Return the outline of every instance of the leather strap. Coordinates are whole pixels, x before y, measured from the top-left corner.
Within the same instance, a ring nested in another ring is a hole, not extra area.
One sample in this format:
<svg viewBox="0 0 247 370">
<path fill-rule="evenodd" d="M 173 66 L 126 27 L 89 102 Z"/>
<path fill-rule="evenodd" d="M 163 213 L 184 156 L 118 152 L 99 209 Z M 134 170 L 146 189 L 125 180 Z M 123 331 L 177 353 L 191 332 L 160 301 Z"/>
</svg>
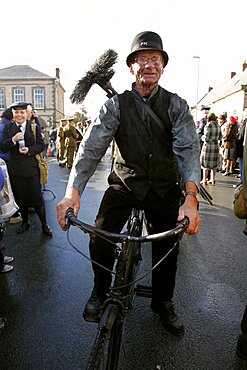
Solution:
<svg viewBox="0 0 247 370">
<path fill-rule="evenodd" d="M 164 130 L 165 126 L 164 124 L 157 115 L 149 106 L 148 104 L 143 101 L 143 100 L 137 93 L 133 92 L 133 95 L 136 100 L 141 103 L 142 106 L 146 111 L 153 119 L 162 130 Z"/>
</svg>

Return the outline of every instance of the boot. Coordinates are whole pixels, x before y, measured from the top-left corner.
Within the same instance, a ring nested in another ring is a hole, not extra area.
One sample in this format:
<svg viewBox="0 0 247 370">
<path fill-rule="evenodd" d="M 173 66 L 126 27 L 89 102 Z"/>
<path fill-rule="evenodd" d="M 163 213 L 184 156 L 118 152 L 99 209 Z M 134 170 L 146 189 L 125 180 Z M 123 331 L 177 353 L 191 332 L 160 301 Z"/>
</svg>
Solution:
<svg viewBox="0 0 247 370">
<path fill-rule="evenodd" d="M 98 322 L 100 321 L 101 313 L 105 297 L 103 298 L 99 297 L 95 288 L 94 288 L 89 299 L 88 300 L 85 306 L 83 314 L 83 317 L 85 321 L 94 322 Z"/>
<path fill-rule="evenodd" d="M 163 302 L 162 304 L 156 305 L 152 303 L 151 307 L 154 312 L 160 316 L 162 323 L 165 329 L 175 336 L 182 336 L 184 333 L 184 327 L 182 322 L 175 312 L 174 308 L 174 304 L 171 300 L 167 302 Z"/>
</svg>

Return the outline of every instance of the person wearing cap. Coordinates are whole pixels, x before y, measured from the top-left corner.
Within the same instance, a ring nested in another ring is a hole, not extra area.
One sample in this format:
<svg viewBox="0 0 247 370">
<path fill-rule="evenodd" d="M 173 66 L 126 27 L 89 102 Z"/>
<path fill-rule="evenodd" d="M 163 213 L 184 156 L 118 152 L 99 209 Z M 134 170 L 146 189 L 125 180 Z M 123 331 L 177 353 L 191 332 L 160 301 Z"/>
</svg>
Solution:
<svg viewBox="0 0 247 370">
<path fill-rule="evenodd" d="M 219 164 L 219 149 L 220 131 L 220 127 L 218 123 L 218 117 L 213 113 L 209 113 L 207 117 L 207 123 L 204 129 L 204 133 L 205 137 L 201 151 L 200 157 L 201 165 L 203 169 L 203 177 L 201 182 L 203 185 L 210 184 L 215 185 L 215 181 L 216 171 Z M 208 182 L 208 175 L 210 171 L 210 179 Z"/>
<path fill-rule="evenodd" d="M 7 164 L 11 185 L 15 199 L 22 217 L 22 223 L 16 232 L 21 235 L 31 227 L 28 218 L 28 207 L 34 208 L 40 220 L 43 233 L 48 236 L 52 236 L 52 231 L 46 221 L 46 214 L 44 201 L 40 181 L 40 175 L 38 163 L 35 155 L 42 152 L 45 146 L 42 137 L 40 127 L 36 125 L 36 139 L 34 137 L 30 121 L 27 119 L 28 115 L 27 107 L 30 103 L 21 102 L 11 104 L 13 115 L 13 122 L 11 122 L 4 127 L 3 135 L 0 139 L 0 151 L 9 152 L 9 160 Z"/>
<path fill-rule="evenodd" d="M 58 149 L 58 156 L 59 166 L 64 167 L 66 166 L 65 150 L 66 150 L 65 146 L 65 142 L 64 127 L 65 127 L 67 123 L 67 119 L 66 118 L 62 118 L 60 121 L 60 124 L 57 130 Z"/>
<path fill-rule="evenodd" d="M 73 162 L 76 149 L 76 141 L 78 134 L 77 136 L 77 131 L 73 123 L 74 118 L 68 118 L 68 120 L 66 126 L 63 128 L 65 140 L 66 156 L 66 165 L 68 169 L 71 169 L 72 167 Z"/>
<path fill-rule="evenodd" d="M 134 205 L 144 209 L 148 225 L 152 224 L 152 232 L 156 233 L 173 228 L 178 220 L 187 216 L 191 219 L 186 233 L 195 235 L 200 229 L 200 217 L 198 211 L 198 191 L 200 183 L 199 141 L 196 133 L 195 124 L 189 110 L 188 104 L 176 94 L 167 91 L 158 84 L 168 62 L 168 54 L 164 51 L 161 37 L 156 32 L 146 31 L 138 34 L 133 41 L 131 51 L 126 60 L 128 68 L 135 79 L 131 90 L 117 95 L 106 101 L 100 112 L 99 117 L 91 124 L 82 141 L 70 174 L 65 196 L 57 205 L 57 218 L 62 229 L 66 230 L 65 212 L 71 206 L 77 216 L 80 206 L 80 197 L 90 177 L 94 173 L 99 162 L 114 138 L 117 146 L 114 164 L 114 175 L 110 175 L 109 186 L 103 197 L 95 223 L 97 227 L 119 233 L 127 220 Z M 152 272 L 152 310 L 159 315 L 166 330 L 178 336 L 184 334 L 184 328 L 181 320 L 175 311 L 173 299 L 177 269 L 178 247 Z M 99 319 L 101 308 L 111 284 L 111 273 L 94 264 L 94 286 L 91 296 L 86 304 L 83 315 L 85 320 L 95 321 Z M 107 242 L 93 236 L 90 241 L 90 253 L 92 259 L 112 270 L 114 262 L 114 251 Z M 174 244 L 176 239 L 154 242 L 152 246 L 152 265 L 156 264 Z M 151 108 L 160 119 L 153 118 L 144 108 L 145 104 Z M 184 204 L 179 206 L 182 192 L 178 182 L 183 185 L 185 192 Z"/>
<path fill-rule="evenodd" d="M 202 147 L 204 140 L 204 129 L 207 123 L 207 117 L 209 113 L 210 109 L 210 107 L 205 105 L 201 105 L 201 110 L 204 115 L 203 116 L 200 120 L 198 130 L 197 128 L 197 133 L 199 138 L 201 147 Z"/>
</svg>

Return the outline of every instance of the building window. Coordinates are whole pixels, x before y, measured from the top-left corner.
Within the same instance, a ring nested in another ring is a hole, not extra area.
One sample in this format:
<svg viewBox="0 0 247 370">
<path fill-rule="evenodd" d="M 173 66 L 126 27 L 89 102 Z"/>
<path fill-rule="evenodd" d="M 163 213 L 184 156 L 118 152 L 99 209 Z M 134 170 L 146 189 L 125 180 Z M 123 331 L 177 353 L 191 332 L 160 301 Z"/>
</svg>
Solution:
<svg viewBox="0 0 247 370">
<path fill-rule="evenodd" d="M 4 101 L 5 103 L 4 89 L 0 89 L 0 109 L 4 109 L 5 107 Z"/>
<path fill-rule="evenodd" d="M 34 108 L 37 109 L 44 109 L 44 89 L 42 88 L 35 88 L 34 91 Z"/>
<path fill-rule="evenodd" d="M 17 102 L 23 101 L 21 102 L 25 101 L 24 96 L 24 89 L 22 88 L 17 88 L 15 89 L 14 90 L 14 100 L 15 104 Z"/>
</svg>

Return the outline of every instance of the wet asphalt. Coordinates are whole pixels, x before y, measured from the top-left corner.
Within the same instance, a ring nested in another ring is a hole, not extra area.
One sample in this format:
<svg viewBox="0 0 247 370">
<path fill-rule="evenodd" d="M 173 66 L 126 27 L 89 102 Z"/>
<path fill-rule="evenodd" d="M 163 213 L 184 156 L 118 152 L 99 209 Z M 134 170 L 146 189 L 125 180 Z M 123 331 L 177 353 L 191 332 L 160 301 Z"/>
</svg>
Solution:
<svg viewBox="0 0 247 370">
<path fill-rule="evenodd" d="M 207 189 L 213 197 L 214 205 L 210 206 L 202 199 L 200 206 L 202 225 L 201 232 L 194 236 L 185 236 L 181 244 L 175 299 L 177 312 L 181 315 L 186 329 L 185 335 L 179 339 L 164 331 L 158 318 L 150 309 L 150 300 L 136 296 L 133 308 L 127 315 L 124 331 L 119 370 L 228 370 L 247 369 L 247 364 L 237 358 L 235 354 L 236 343 L 240 329 L 240 323 L 247 300 L 247 276 L 246 272 L 247 250 L 247 239 L 243 232 L 244 222 L 234 217 L 232 209 L 233 185 L 239 181 L 234 175 L 227 177 L 217 174 L 216 186 L 207 185 Z M 16 232 L 19 225 L 7 225 L 4 254 L 14 257 L 14 271 L 0 276 L 0 370 L 84 370 L 98 325 L 85 322 L 82 317 L 83 309 L 92 288 L 92 277 L 91 264 L 69 244 L 66 232 L 61 231 L 56 220 L 56 204 L 63 196 L 69 174 L 69 169 L 59 167 L 55 158 L 49 158 L 50 166 L 49 184 L 45 188 L 54 192 L 55 198 L 50 191 L 44 191 L 48 222 L 53 230 L 53 239 L 42 235 L 40 225 L 36 214 L 30 214 L 31 228 L 20 236 Z M 99 202 L 106 186 L 106 180 L 110 167 L 110 156 L 106 154 L 88 185 L 82 197 L 82 204 L 79 217 L 89 223 L 93 223 Z M 69 234 L 69 238 L 72 244 L 88 256 L 88 237 L 73 227 Z M 140 273 L 146 272 L 150 267 L 150 248 L 147 244 L 143 251 L 143 260 Z M 149 284 L 149 276 L 143 282 Z"/>
</svg>

